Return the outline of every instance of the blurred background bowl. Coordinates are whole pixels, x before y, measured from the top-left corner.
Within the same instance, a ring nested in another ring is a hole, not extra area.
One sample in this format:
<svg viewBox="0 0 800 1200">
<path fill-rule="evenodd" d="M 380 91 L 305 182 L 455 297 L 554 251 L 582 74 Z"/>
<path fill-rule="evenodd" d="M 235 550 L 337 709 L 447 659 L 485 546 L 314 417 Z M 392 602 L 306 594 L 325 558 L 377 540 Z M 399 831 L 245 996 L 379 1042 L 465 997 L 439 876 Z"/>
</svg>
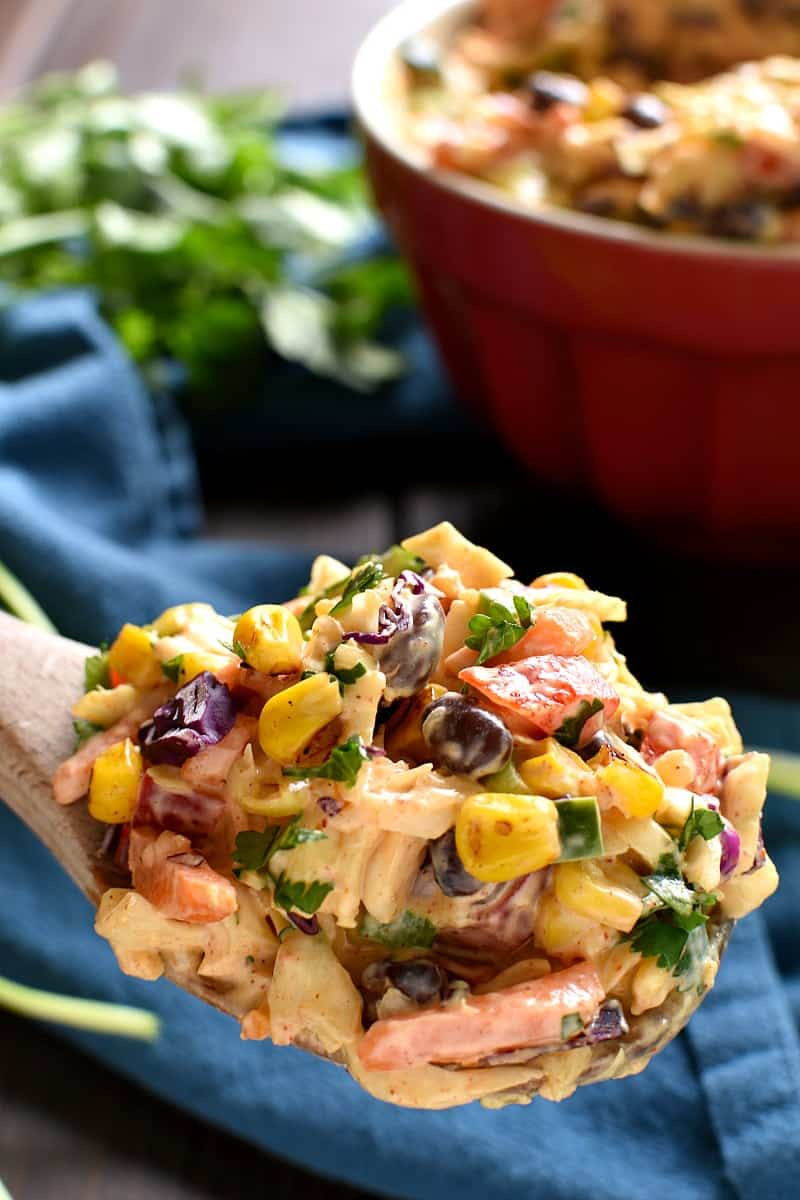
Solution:
<svg viewBox="0 0 800 1200">
<path fill-rule="evenodd" d="M 429 168 L 403 131 L 404 73 L 399 51 L 406 39 L 425 31 L 444 39 L 475 7 L 463 0 L 407 0 L 381 20 L 363 42 L 354 68 L 354 95 L 376 199 L 414 271 L 425 313 L 462 401 L 493 424 L 515 454 L 542 480 L 591 492 L 613 513 L 646 528 L 655 536 L 720 556 L 787 557 L 800 527 L 800 342 L 796 309 L 800 286 L 800 249 L 759 247 L 707 238 L 661 234 L 631 225 L 557 209 L 527 210 L 487 183 Z"/>
</svg>

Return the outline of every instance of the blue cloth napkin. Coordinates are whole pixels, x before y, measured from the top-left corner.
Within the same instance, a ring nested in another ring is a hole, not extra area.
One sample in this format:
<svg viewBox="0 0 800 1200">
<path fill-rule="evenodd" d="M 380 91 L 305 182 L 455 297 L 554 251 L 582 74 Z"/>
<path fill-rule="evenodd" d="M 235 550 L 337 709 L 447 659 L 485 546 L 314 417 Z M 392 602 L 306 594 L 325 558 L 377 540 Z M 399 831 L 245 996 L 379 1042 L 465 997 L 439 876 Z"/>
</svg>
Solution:
<svg viewBox="0 0 800 1200">
<path fill-rule="evenodd" d="M 558 1107 L 537 1099 L 530 1107 L 487 1112 L 477 1105 L 434 1115 L 393 1109 L 363 1094 L 340 1069 L 294 1050 L 240 1042 L 235 1024 L 164 982 L 145 984 L 122 976 L 107 945 L 92 933 L 92 911 L 49 856 L 0 804 L 0 971 L 21 981 L 69 993 L 149 1006 L 163 1016 L 164 1035 L 151 1047 L 74 1032 L 63 1035 L 150 1090 L 256 1144 L 305 1166 L 388 1195 L 434 1200 L 646 1200 L 656 1193 L 691 1200 L 783 1200 L 800 1187 L 800 949 L 794 932 L 800 900 L 800 806 L 775 796 L 769 807 L 766 837 L 783 873 L 783 888 L 764 910 L 737 927 L 717 984 L 685 1034 L 669 1046 L 640 1077 L 585 1089 Z M 292 593 L 308 568 L 307 556 L 249 546 L 210 544 L 195 537 L 200 519 L 196 482 L 184 428 L 164 396 L 155 407 L 88 296 L 66 294 L 27 303 L 7 312 L 0 322 L 0 558 L 23 578 L 65 633 L 92 641 L 112 633 L 124 619 L 146 620 L 169 603 L 203 597 L 224 611 Z M 800 744 L 800 706 L 742 698 L 736 709 L 746 736 L 754 742 L 790 748 Z"/>
</svg>

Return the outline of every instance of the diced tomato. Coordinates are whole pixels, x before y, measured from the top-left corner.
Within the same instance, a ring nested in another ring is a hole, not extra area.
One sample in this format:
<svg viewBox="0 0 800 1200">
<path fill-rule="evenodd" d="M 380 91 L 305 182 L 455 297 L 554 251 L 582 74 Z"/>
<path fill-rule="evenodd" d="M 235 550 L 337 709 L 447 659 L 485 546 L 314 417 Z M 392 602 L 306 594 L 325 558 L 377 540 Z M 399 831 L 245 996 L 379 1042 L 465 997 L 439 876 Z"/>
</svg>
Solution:
<svg viewBox="0 0 800 1200">
<path fill-rule="evenodd" d="M 115 668 L 111 667 L 109 669 L 109 679 L 112 688 L 117 686 L 125 682 L 124 678 Z"/>
<path fill-rule="evenodd" d="M 553 655 L 572 657 L 582 654 L 598 635 L 587 615 L 579 610 L 553 606 L 534 610 L 535 620 L 531 627 L 515 646 L 492 660 L 494 665 L 513 663 L 532 656 Z"/>
<path fill-rule="evenodd" d="M 572 657 L 544 654 L 499 667 L 472 667 L 460 672 L 459 677 L 473 687 L 495 707 L 509 713 L 523 724 L 534 737 L 556 734 L 566 720 L 580 715 L 585 705 L 598 701 L 602 707 L 583 725 L 582 740 L 588 740 L 599 727 L 613 715 L 619 705 L 619 697 L 613 688 L 586 659 L 579 656 Z"/>
<path fill-rule="evenodd" d="M 670 713 L 656 713 L 649 722 L 641 748 L 641 752 L 646 761 L 652 764 L 663 754 L 670 750 L 680 749 L 689 754 L 695 765 L 695 773 L 690 789 L 698 794 L 713 793 L 717 791 L 721 772 L 721 757 L 718 745 L 710 733 L 690 720 Z"/>
<path fill-rule="evenodd" d="M 134 888 L 166 917 L 194 924 L 206 924 L 221 921 L 236 911 L 238 904 L 233 884 L 211 868 L 202 856 L 193 851 L 189 839 L 178 834 L 142 827 L 131 830 L 130 863 Z"/>
<path fill-rule="evenodd" d="M 442 1005 L 377 1021 L 371 1026 L 358 1046 L 358 1056 L 367 1068 L 374 1070 L 397 1070 L 433 1063 L 474 1064 L 494 1054 L 521 1048 L 561 1045 L 562 1039 L 562 1019 L 578 1013 L 585 1026 L 591 1022 L 605 996 L 597 971 L 591 963 L 578 963 L 570 968 L 496 992 L 469 997 L 462 1005 Z"/>
</svg>

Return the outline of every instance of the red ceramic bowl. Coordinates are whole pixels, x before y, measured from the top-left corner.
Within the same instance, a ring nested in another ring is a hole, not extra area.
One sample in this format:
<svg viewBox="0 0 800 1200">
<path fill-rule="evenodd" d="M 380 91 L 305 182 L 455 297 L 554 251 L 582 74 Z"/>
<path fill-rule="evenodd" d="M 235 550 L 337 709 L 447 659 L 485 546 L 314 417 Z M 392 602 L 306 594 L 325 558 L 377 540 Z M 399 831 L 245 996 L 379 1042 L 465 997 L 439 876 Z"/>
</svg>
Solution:
<svg viewBox="0 0 800 1200">
<path fill-rule="evenodd" d="M 402 133 L 402 73 L 397 50 L 407 37 L 428 28 L 446 29 L 464 19 L 474 5 L 460 0 L 407 0 L 374 27 L 361 47 L 354 70 L 355 104 L 366 141 L 368 166 L 378 203 L 415 272 L 424 310 L 461 398 L 489 418 L 511 448 L 540 478 L 591 490 L 612 512 L 712 553 L 786 551 L 800 527 L 800 249 L 755 247 L 702 237 L 666 235 L 617 222 L 556 209 L 531 212 L 486 183 L 428 168 Z"/>
</svg>

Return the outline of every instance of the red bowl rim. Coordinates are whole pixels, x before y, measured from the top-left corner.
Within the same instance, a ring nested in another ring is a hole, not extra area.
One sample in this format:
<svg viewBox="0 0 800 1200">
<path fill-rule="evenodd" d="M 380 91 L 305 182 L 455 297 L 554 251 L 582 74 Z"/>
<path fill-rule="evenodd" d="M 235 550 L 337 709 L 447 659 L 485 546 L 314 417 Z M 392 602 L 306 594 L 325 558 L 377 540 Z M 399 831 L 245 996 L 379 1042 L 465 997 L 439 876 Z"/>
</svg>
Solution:
<svg viewBox="0 0 800 1200">
<path fill-rule="evenodd" d="M 597 240 L 666 253 L 708 256 L 729 260 L 742 260 L 761 265 L 786 265 L 786 259 L 800 264 L 800 248 L 781 244 L 769 247 L 725 240 L 704 235 L 664 233 L 628 223 L 554 207 L 534 210 L 504 194 L 500 188 L 469 176 L 430 167 L 401 130 L 396 96 L 391 96 L 391 71 L 399 61 L 399 48 L 409 38 L 432 29 L 454 27 L 475 7 L 475 0 L 403 0 L 371 28 L 357 52 L 352 73 L 351 87 L 357 119 L 364 133 L 384 151 L 434 187 L 538 226 L 562 231 Z"/>
</svg>

